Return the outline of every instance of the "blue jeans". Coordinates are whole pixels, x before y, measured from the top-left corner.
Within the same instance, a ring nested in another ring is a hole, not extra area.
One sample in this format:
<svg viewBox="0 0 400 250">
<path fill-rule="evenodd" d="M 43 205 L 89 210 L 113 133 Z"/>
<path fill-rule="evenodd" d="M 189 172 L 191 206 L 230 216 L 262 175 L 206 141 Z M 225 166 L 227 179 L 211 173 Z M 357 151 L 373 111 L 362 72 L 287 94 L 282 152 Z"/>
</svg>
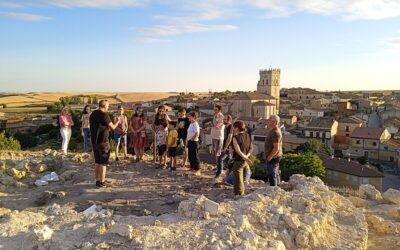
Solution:
<svg viewBox="0 0 400 250">
<path fill-rule="evenodd" d="M 229 158 L 229 153 L 228 151 L 224 151 L 218 158 L 216 174 L 216 177 L 219 177 L 222 173 L 224 166 L 224 164 L 226 164 Z"/>
<path fill-rule="evenodd" d="M 84 148 L 84 152 L 88 152 L 89 151 L 89 147 L 90 133 L 90 129 L 88 128 L 84 128 L 83 130 L 84 136 L 83 134 L 84 139 L 83 137 L 84 141 L 83 148 Z"/>
<path fill-rule="evenodd" d="M 279 167 L 280 157 L 276 157 L 278 158 L 274 158 L 270 161 L 265 163 L 265 167 L 267 172 L 267 175 L 270 186 L 278 186 L 280 183 Z"/>
<path fill-rule="evenodd" d="M 243 178 L 245 183 L 248 183 L 250 180 L 251 175 L 251 171 L 249 167 L 245 167 L 247 168 L 244 168 L 243 173 Z M 228 176 L 225 180 L 225 182 L 231 185 L 233 185 L 234 181 L 233 179 L 233 175 L 232 174 Z"/>
</svg>

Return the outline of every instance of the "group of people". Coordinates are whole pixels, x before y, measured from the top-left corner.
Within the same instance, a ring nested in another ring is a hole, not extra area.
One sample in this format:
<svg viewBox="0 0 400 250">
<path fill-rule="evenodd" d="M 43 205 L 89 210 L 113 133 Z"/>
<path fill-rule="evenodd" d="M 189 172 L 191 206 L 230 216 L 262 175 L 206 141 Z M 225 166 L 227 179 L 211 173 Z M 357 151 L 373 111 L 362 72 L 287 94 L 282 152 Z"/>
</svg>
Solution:
<svg viewBox="0 0 400 250">
<path fill-rule="evenodd" d="M 137 107 L 129 122 L 124 112 L 123 107 L 119 106 L 117 114 L 112 121 L 108 113 L 109 103 L 105 99 L 99 102 L 99 108 L 92 112 L 89 105 L 85 107 L 81 120 L 81 130 L 84 141 L 84 150 L 88 152 L 90 139 L 95 162 L 96 187 L 106 187 L 106 171 L 110 156 L 110 142 L 109 137 L 110 131 L 114 131 L 114 149 L 117 162 L 119 158 L 119 148 L 121 144 L 124 157 L 127 157 L 127 136 L 130 131 L 130 146 L 134 149 L 135 161 L 143 161 L 144 149 L 149 146 L 146 131 L 147 120 L 143 108 Z M 250 136 L 243 121 L 234 121 L 230 115 L 223 116 L 221 106 L 215 105 L 213 119 L 211 123 L 212 150 L 217 163 L 216 174 L 215 178 L 219 180 L 223 176 L 222 182 L 233 184 L 235 195 L 243 195 L 245 191 L 245 183 L 250 180 L 252 162 L 250 158 L 254 147 Z M 154 155 L 157 155 L 158 166 L 162 168 L 169 168 L 171 172 L 177 170 L 177 155 L 182 153 L 182 160 L 180 166 L 184 168 L 189 163 L 190 170 L 196 175 L 200 174 L 200 162 L 198 148 L 200 133 L 200 127 L 197 121 L 198 117 L 196 112 L 191 112 L 187 115 L 185 109 L 178 110 L 178 121 L 172 121 L 166 113 L 165 105 L 160 105 L 150 124 L 152 130 Z M 267 121 L 267 132 L 264 151 L 264 162 L 270 185 L 275 186 L 279 184 L 279 162 L 282 156 L 282 136 L 279 126 L 279 119 L 278 115 L 272 115 Z M 62 146 L 62 152 L 67 153 L 68 142 L 71 135 L 72 118 L 68 113 L 67 109 L 63 109 L 59 119 L 63 141 Z"/>
</svg>

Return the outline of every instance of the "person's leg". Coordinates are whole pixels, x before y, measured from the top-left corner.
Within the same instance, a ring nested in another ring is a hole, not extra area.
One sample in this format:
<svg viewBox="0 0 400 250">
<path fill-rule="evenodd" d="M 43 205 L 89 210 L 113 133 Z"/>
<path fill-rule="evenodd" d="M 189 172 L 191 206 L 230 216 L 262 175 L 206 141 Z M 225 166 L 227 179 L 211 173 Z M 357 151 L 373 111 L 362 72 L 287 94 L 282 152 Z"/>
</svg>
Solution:
<svg viewBox="0 0 400 250">
<path fill-rule="evenodd" d="M 275 186 L 278 186 L 280 183 L 279 166 L 279 163 L 276 163 L 274 167 L 274 182 Z"/>
<path fill-rule="evenodd" d="M 72 135 L 72 131 L 71 128 L 68 128 L 67 131 L 67 136 L 66 145 L 66 149 L 65 149 L 67 153 L 68 149 L 68 146 Z"/>
<path fill-rule="evenodd" d="M 99 173 L 100 177 L 99 175 L 100 178 L 100 182 L 103 183 L 105 182 L 106 174 L 106 165 L 100 165 L 100 172 L 99 170 L 100 174 Z"/>
<path fill-rule="evenodd" d="M 173 169 L 176 169 L 176 162 L 177 160 L 175 155 L 173 158 L 172 156 L 172 165 Z"/>
<path fill-rule="evenodd" d="M 188 148 L 186 144 L 185 145 L 183 151 L 183 158 L 182 167 L 185 167 L 188 161 Z"/>
<path fill-rule="evenodd" d="M 275 186 L 275 180 L 274 176 L 275 178 L 274 164 L 268 163 L 267 161 L 266 166 L 267 175 L 270 186 Z"/>
<path fill-rule="evenodd" d="M 63 127 L 62 129 L 61 127 L 60 132 L 62 138 L 62 142 L 61 149 L 62 153 L 65 153 L 65 149 L 66 137 L 65 129 Z"/>
<path fill-rule="evenodd" d="M 195 168 L 193 167 L 195 163 L 194 162 L 194 154 L 193 141 L 189 141 L 188 144 L 188 157 L 190 168 L 191 169 Z"/>
<path fill-rule="evenodd" d="M 83 131 L 84 142 L 83 145 L 84 152 L 87 152 L 88 151 L 89 137 L 89 130 L 88 128 L 84 128 Z"/>
<path fill-rule="evenodd" d="M 141 161 L 143 159 L 144 151 L 144 147 L 140 147 L 142 148 L 139 148 L 139 160 Z"/>
<path fill-rule="evenodd" d="M 194 169 L 198 172 L 200 172 L 200 163 L 198 151 L 198 142 L 194 141 L 193 143 L 194 151 Z"/>
<path fill-rule="evenodd" d="M 234 162 L 233 170 L 232 171 L 233 177 L 234 183 L 233 181 L 234 187 L 234 194 L 237 195 L 243 195 L 244 193 L 243 171 L 244 162 Z"/>
<path fill-rule="evenodd" d="M 124 135 L 122 139 L 123 139 L 122 147 L 123 149 L 124 157 L 127 158 L 127 135 Z"/>
</svg>

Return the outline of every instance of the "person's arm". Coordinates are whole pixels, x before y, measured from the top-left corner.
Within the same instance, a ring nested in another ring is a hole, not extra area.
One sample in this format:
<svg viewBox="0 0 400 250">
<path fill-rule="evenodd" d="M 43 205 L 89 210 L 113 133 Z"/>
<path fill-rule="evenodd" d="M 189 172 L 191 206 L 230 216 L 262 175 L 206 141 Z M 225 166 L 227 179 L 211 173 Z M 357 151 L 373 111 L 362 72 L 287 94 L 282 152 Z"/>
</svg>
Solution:
<svg viewBox="0 0 400 250">
<path fill-rule="evenodd" d="M 252 142 L 250 145 L 250 149 L 247 155 L 247 157 L 250 157 L 254 149 L 254 146 Z"/>
<path fill-rule="evenodd" d="M 233 136 L 233 133 L 229 133 L 227 138 L 225 147 L 224 151 L 227 151 L 230 144 L 231 144 Z"/>
<path fill-rule="evenodd" d="M 127 133 L 128 131 L 128 120 L 126 116 L 124 116 L 124 126 L 125 124 L 124 129 L 125 127 L 124 133 Z"/>
<path fill-rule="evenodd" d="M 104 117 L 104 121 L 110 129 L 115 130 L 118 126 L 119 124 L 119 120 L 117 120 L 117 121 L 113 123 L 107 113 L 106 115 L 105 113 Z"/>
<path fill-rule="evenodd" d="M 279 136 L 278 134 L 274 134 L 272 138 L 273 142 L 273 148 L 271 152 L 266 158 L 266 159 L 268 162 L 272 160 L 279 152 Z"/>
<path fill-rule="evenodd" d="M 117 132 L 121 134 L 123 133 L 122 129 L 121 128 L 117 126 L 117 127 L 112 130 L 116 130 L 114 131 Z M 119 118 L 118 117 L 114 117 L 114 125 L 116 123 L 118 126 L 119 122 Z"/>
<path fill-rule="evenodd" d="M 147 122 L 147 120 L 145 119 L 143 121 L 143 125 L 136 131 L 138 132 L 142 132 L 140 131 L 145 130 Z"/>
<path fill-rule="evenodd" d="M 233 143 L 235 151 L 241 158 L 245 160 L 245 162 L 251 166 L 252 164 L 251 160 L 248 157 L 248 156 L 243 153 L 240 148 L 237 142 L 236 138 L 233 138 Z"/>
<path fill-rule="evenodd" d="M 273 148 L 270 154 L 268 155 L 266 160 L 269 162 L 270 161 L 278 154 L 279 150 L 279 143 L 273 143 Z"/>
</svg>

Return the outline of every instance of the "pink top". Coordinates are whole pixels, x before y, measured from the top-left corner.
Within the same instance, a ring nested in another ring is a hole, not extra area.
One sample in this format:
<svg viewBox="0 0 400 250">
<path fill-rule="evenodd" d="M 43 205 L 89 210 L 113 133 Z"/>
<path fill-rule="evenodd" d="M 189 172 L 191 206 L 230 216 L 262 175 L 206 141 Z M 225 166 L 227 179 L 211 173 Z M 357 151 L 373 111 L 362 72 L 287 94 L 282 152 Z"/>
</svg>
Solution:
<svg viewBox="0 0 400 250">
<path fill-rule="evenodd" d="M 61 127 L 64 128 L 66 128 L 71 127 L 72 123 L 71 125 L 72 121 L 72 116 L 70 115 L 61 115 L 59 118 L 59 122 Z M 68 122 L 69 123 L 68 127 L 66 124 L 64 124 Z"/>
</svg>

